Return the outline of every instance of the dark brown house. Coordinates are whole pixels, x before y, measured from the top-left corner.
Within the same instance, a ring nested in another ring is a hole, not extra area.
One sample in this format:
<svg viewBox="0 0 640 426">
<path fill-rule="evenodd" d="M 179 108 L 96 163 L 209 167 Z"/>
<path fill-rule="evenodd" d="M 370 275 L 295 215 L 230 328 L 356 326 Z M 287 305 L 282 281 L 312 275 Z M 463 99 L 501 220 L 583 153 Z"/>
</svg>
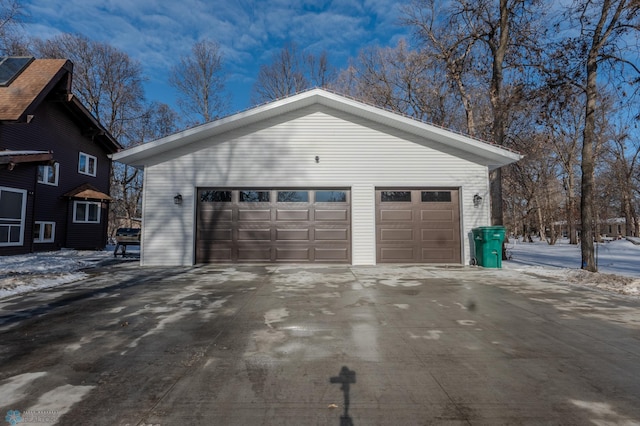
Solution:
<svg viewBox="0 0 640 426">
<path fill-rule="evenodd" d="M 111 161 L 108 156 L 121 148 L 118 143 L 71 92 L 73 66 L 71 62 L 64 60 L 21 57 L 0 57 L 0 256 L 64 248 L 81 249 L 102 249 L 106 246 Z"/>
</svg>

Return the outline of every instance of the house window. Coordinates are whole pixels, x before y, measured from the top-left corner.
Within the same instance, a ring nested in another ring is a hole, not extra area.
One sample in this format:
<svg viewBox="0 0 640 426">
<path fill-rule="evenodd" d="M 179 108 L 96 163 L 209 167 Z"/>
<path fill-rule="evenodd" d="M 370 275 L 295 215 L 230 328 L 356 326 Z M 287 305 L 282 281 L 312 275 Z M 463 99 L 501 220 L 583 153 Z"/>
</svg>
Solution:
<svg viewBox="0 0 640 426">
<path fill-rule="evenodd" d="M 38 173 L 37 182 L 40 183 L 57 186 L 58 185 L 59 167 L 59 163 L 56 163 L 52 165 L 42 165 L 38 166 Z"/>
<path fill-rule="evenodd" d="M 34 243 L 43 243 L 54 242 L 55 238 L 55 222 L 49 222 L 37 221 L 34 225 Z"/>
<path fill-rule="evenodd" d="M 79 155 L 78 172 L 84 174 L 92 176 L 96 176 L 96 171 L 97 161 L 96 157 L 86 154 L 81 152 Z"/>
<path fill-rule="evenodd" d="M 26 200 L 26 190 L 15 189 L 4 187 L 0 187 L 0 246 L 19 246 L 23 244 L 23 238 L 25 222 Z"/>
<path fill-rule="evenodd" d="M 73 222 L 76 223 L 100 223 L 101 202 L 74 201 Z"/>
</svg>

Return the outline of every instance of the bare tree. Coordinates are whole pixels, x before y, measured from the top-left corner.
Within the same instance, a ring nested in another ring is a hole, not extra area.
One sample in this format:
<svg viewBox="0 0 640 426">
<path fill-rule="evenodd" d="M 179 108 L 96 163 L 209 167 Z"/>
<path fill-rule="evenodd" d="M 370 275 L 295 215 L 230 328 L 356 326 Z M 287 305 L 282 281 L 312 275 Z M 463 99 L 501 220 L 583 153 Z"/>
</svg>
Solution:
<svg viewBox="0 0 640 426">
<path fill-rule="evenodd" d="M 25 17 L 25 13 L 22 4 L 17 0 L 0 0 L 0 54 L 8 56 L 20 56 L 29 54 L 26 40 L 21 31 L 21 26 Z"/>
<path fill-rule="evenodd" d="M 435 0 L 414 0 L 411 4 L 403 8 L 404 12 L 403 24 L 414 28 L 414 31 L 423 44 L 422 48 L 426 57 L 442 62 L 448 79 L 456 88 L 466 116 L 466 132 L 472 136 L 476 136 L 476 121 L 474 115 L 474 106 L 468 83 L 474 73 L 473 61 L 472 57 L 474 45 L 477 41 L 476 34 L 470 33 L 466 27 L 466 23 L 460 14 L 453 12 L 444 16 L 440 7 L 442 3 Z"/>
<path fill-rule="evenodd" d="M 538 114 L 539 123 L 545 128 L 549 135 L 548 143 L 545 149 L 557 159 L 560 166 L 562 183 L 565 194 L 565 218 L 567 225 L 570 244 L 577 244 L 577 225 L 579 213 L 578 207 L 579 199 L 578 189 L 581 133 L 584 125 L 584 109 L 581 104 L 579 94 L 573 86 L 566 85 L 550 90 L 545 90 L 541 93 Z"/>
<path fill-rule="evenodd" d="M 521 70 L 531 62 L 536 62 L 535 23 L 542 10 L 532 10 L 538 1 L 512 0 L 479 0 L 472 2 L 464 0 L 454 0 L 439 8 L 440 3 L 432 0 L 414 0 L 405 10 L 405 24 L 413 26 L 416 34 L 427 50 L 444 63 L 449 77 L 457 89 L 466 114 L 468 131 L 484 139 L 490 139 L 501 146 L 507 142 L 506 133 L 508 126 L 509 109 L 514 103 L 522 100 L 521 88 L 524 72 L 507 74 L 508 69 Z M 488 98 L 491 114 L 488 134 L 479 134 L 468 87 L 471 83 L 479 85 L 474 94 L 476 98 L 481 92 Z M 503 223 L 503 203 L 501 181 L 501 169 L 496 169 L 490 174 L 491 188 L 491 204 L 492 224 L 499 225 Z"/>
<path fill-rule="evenodd" d="M 597 129 L 598 101 L 603 84 L 608 84 L 601 77 L 602 71 L 620 70 L 618 82 L 612 73 L 608 73 L 610 86 L 628 88 L 630 84 L 638 85 L 640 72 L 637 61 L 629 58 L 637 58 L 637 46 L 628 42 L 640 33 L 639 15 L 640 11 L 640 3 L 636 0 L 584 0 L 574 3 L 568 11 L 568 17 L 579 24 L 579 35 L 570 34 L 563 42 L 556 56 L 562 66 L 559 73 L 570 84 L 577 84 L 584 92 L 585 123 L 582 136 L 581 159 L 581 211 L 582 233 L 581 244 L 582 268 L 593 272 L 597 271 L 594 253 L 595 230 L 597 223 L 594 206 L 596 195 L 595 184 L 596 150 L 601 141 Z"/>
<path fill-rule="evenodd" d="M 196 42 L 193 46 L 190 55 L 181 57 L 179 63 L 170 70 L 169 84 L 178 90 L 181 95 L 176 102 L 184 114 L 191 117 L 198 116 L 202 119 L 195 122 L 208 122 L 221 116 L 227 106 L 228 99 L 224 92 L 223 62 L 219 44 L 214 41 L 206 39 Z"/>
<path fill-rule="evenodd" d="M 70 59 L 74 65 L 74 93 L 90 111 L 121 144 L 126 147 L 143 142 L 159 135 L 148 131 L 150 118 L 161 116 L 158 111 L 164 109 L 153 105 L 146 107 L 142 85 L 143 78 L 140 65 L 125 53 L 105 43 L 97 42 L 80 35 L 63 34 L 48 40 L 33 40 L 36 53 L 42 57 Z M 141 175 L 139 170 L 114 162 L 111 175 L 111 188 L 114 201 L 110 206 L 109 235 L 113 236 L 120 220 L 130 223 L 131 219 L 139 216 L 137 208 L 141 193 Z M 166 129 L 174 129 L 175 116 L 165 111 L 162 120 Z"/>
<path fill-rule="evenodd" d="M 39 57 L 69 59 L 74 65 L 74 79 L 73 90 L 75 94 L 91 112 L 121 144 L 126 146 L 131 143 L 128 139 L 127 129 L 130 124 L 144 115 L 143 103 L 144 99 L 142 69 L 139 63 L 131 58 L 125 53 L 108 44 L 91 40 L 82 35 L 62 34 L 47 40 L 34 40 L 34 48 Z"/>
<path fill-rule="evenodd" d="M 261 65 L 253 88 L 252 99 L 253 104 L 282 98 L 313 87 L 330 87 L 337 77 L 335 68 L 330 63 L 327 53 L 323 51 L 317 56 L 310 53 L 306 54 L 300 51 L 296 43 L 287 43 L 281 50 L 273 54 L 270 63 Z"/>
<path fill-rule="evenodd" d="M 330 62 L 326 51 L 322 51 L 318 56 L 311 54 L 305 55 L 305 63 L 308 68 L 309 80 L 312 86 L 324 88 L 329 87 L 334 82 L 337 77 L 337 71 L 335 68 Z"/>
<path fill-rule="evenodd" d="M 281 98 L 309 88 L 310 84 L 305 74 L 303 67 L 304 63 L 302 58 L 295 43 L 288 43 L 278 52 L 272 55 L 271 63 L 261 65 L 253 89 L 252 99 L 254 103 L 258 103 Z"/>
<path fill-rule="evenodd" d="M 356 59 L 352 60 L 350 66 L 341 72 L 333 86 L 340 91 L 371 103 L 424 121 L 428 121 L 446 127 L 464 131 L 464 126 L 459 123 L 460 110 L 455 101 L 453 93 L 438 62 L 416 50 L 411 50 L 402 38 L 395 47 L 385 47 L 373 46 L 362 49 Z"/>
</svg>

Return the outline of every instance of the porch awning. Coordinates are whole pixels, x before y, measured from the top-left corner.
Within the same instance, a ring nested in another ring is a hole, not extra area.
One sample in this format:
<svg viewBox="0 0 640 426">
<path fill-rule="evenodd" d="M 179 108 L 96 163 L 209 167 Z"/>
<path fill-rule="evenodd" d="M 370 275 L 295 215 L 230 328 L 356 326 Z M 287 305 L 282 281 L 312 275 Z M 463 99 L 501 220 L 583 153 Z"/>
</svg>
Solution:
<svg viewBox="0 0 640 426">
<path fill-rule="evenodd" d="M 113 199 L 108 195 L 100 191 L 91 185 L 86 183 L 70 191 L 62 196 L 77 199 L 89 200 L 108 201 L 113 201 Z"/>
</svg>

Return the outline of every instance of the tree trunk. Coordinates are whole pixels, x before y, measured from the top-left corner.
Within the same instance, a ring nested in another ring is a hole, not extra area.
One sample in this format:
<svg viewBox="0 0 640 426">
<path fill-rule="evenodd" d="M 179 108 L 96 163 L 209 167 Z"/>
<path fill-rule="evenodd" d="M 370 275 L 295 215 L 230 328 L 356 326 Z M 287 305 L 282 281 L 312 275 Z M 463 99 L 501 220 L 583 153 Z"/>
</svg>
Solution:
<svg viewBox="0 0 640 426">
<path fill-rule="evenodd" d="M 568 194 L 567 207 L 567 220 L 569 236 L 569 243 L 576 246 L 578 242 L 577 237 L 577 233 L 575 217 L 576 205 L 576 199 L 574 193 L 574 187 L 575 185 L 573 173 L 569 173 L 567 181 L 567 190 Z"/>
<path fill-rule="evenodd" d="M 508 0 L 500 0 L 500 34 L 497 44 L 492 44 L 491 47 L 493 57 L 490 96 L 490 101 L 492 106 L 493 118 L 492 133 L 495 144 L 503 145 L 505 137 L 504 120 L 504 108 L 502 96 L 503 74 L 504 62 L 509 40 L 510 29 Z M 499 168 L 490 173 L 491 212 L 493 225 L 503 225 L 503 207 L 502 184 L 502 174 Z"/>
<path fill-rule="evenodd" d="M 582 269 L 597 273 L 597 267 L 594 256 L 594 237 L 593 233 L 594 227 L 594 188 L 595 184 L 594 169 L 594 147 L 596 139 L 595 130 L 595 115 L 597 92 L 597 59 L 598 55 L 595 40 L 587 59 L 586 111 L 583 135 L 582 158 L 581 167 L 582 173 L 581 190 L 582 194 L 581 201 L 581 216 L 582 230 L 581 247 Z"/>
<path fill-rule="evenodd" d="M 535 199 L 537 208 L 538 230 L 540 241 L 542 241 L 546 240 L 546 236 L 544 219 L 543 218 L 542 207 L 538 196 L 536 196 Z"/>
<path fill-rule="evenodd" d="M 623 198 L 622 203 L 623 201 L 623 211 L 625 219 L 625 236 L 634 236 L 634 211 L 632 203 L 629 194 L 629 192 L 625 191 L 622 196 Z"/>
</svg>

